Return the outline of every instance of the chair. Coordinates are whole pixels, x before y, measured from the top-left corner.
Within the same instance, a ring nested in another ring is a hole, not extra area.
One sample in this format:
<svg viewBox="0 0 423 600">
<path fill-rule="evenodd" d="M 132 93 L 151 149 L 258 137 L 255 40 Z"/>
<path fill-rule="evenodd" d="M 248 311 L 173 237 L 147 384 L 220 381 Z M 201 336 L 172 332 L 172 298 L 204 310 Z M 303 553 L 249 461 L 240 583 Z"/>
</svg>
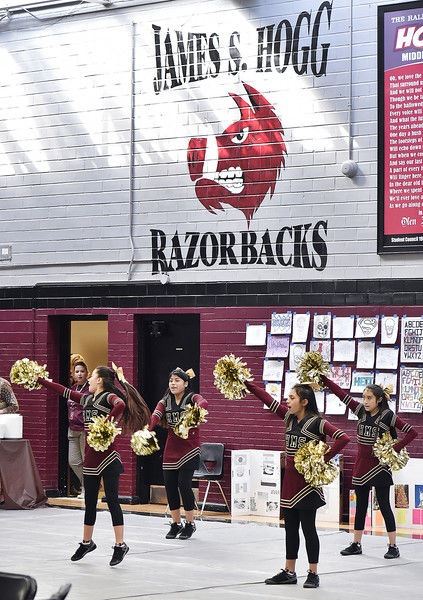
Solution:
<svg viewBox="0 0 423 600">
<path fill-rule="evenodd" d="M 33 600 L 37 591 L 37 584 L 34 578 L 30 576 L 11 573 L 0 572 L 0 596 L 1 600 Z M 71 587 L 71 584 L 65 584 L 47 600 L 64 600 L 66 597 Z"/>
<path fill-rule="evenodd" d="M 0 598 L 3 600 L 33 600 L 37 590 L 37 583 L 32 577 L 25 575 L 10 573 L 0 572 Z"/>
<path fill-rule="evenodd" d="M 194 472 L 193 479 L 208 482 L 201 509 L 200 516 L 203 514 L 204 509 L 211 484 L 212 483 L 217 484 L 224 500 L 229 513 L 231 512 L 225 495 L 219 481 L 224 477 L 224 454 L 225 446 L 221 443 L 202 443 L 200 453 L 199 468 Z M 214 463 L 211 468 L 207 468 L 207 463 Z"/>
</svg>

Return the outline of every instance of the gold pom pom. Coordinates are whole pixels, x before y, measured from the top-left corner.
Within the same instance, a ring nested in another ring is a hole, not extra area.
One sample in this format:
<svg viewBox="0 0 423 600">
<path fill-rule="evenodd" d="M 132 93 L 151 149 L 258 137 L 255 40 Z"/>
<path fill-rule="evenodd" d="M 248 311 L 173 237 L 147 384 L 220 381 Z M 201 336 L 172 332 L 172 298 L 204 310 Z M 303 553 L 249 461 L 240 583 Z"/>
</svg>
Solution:
<svg viewBox="0 0 423 600">
<path fill-rule="evenodd" d="M 421 404 L 423 405 L 423 385 L 420 389 L 420 395 L 418 399 Z"/>
<path fill-rule="evenodd" d="M 131 440 L 131 446 L 135 454 L 144 456 L 152 454 L 160 449 L 155 432 L 149 431 L 147 425 L 142 429 L 137 431 L 132 435 Z"/>
<path fill-rule="evenodd" d="M 35 361 L 29 360 L 28 358 L 24 358 L 16 361 L 12 367 L 10 373 L 10 380 L 11 382 L 22 386 L 29 390 L 39 389 L 43 386 L 36 381 L 38 377 L 48 378 L 49 374 L 46 368 L 47 364 L 40 365 Z"/>
<path fill-rule="evenodd" d="M 245 381 L 252 380 L 250 369 L 246 368 L 246 364 L 232 354 L 221 357 L 222 358 L 218 359 L 213 372 L 214 376 L 214 384 L 221 393 L 228 399 L 241 399 L 245 397 L 248 391 L 245 385 Z"/>
<path fill-rule="evenodd" d="M 389 432 L 385 432 L 382 436 L 378 438 L 373 447 L 373 452 L 374 454 L 381 464 L 388 466 L 392 471 L 397 472 L 406 465 L 409 459 L 409 454 L 404 447 L 399 453 L 395 451 L 393 447 L 396 442 L 391 436 Z"/>
<path fill-rule="evenodd" d="M 323 441 L 316 442 L 312 440 L 306 443 L 298 449 L 295 455 L 294 460 L 295 467 L 299 473 L 303 475 L 306 482 L 315 487 L 319 487 L 323 485 L 327 485 L 334 481 L 338 474 L 338 467 L 332 459 L 325 464 L 324 455 L 328 452 L 329 448 Z"/>
<path fill-rule="evenodd" d="M 87 442 L 90 447 L 97 451 L 104 452 L 114 441 L 117 435 L 121 433 L 121 428 L 117 427 L 113 416 L 109 421 L 104 415 L 97 417 L 93 417 L 88 426 L 89 433 L 87 437 Z"/>
<path fill-rule="evenodd" d="M 175 426 L 174 433 L 178 436 L 184 439 L 188 439 L 189 430 L 196 427 L 203 422 L 207 422 L 206 418 L 205 418 L 208 413 L 207 409 L 200 407 L 196 402 L 194 404 L 188 407 Z"/>
<path fill-rule="evenodd" d="M 316 351 L 309 351 L 301 359 L 297 368 L 297 376 L 300 383 L 316 384 L 320 387 L 324 387 L 321 378 L 322 375 L 329 376 L 329 364 L 325 361 L 320 353 Z"/>
</svg>

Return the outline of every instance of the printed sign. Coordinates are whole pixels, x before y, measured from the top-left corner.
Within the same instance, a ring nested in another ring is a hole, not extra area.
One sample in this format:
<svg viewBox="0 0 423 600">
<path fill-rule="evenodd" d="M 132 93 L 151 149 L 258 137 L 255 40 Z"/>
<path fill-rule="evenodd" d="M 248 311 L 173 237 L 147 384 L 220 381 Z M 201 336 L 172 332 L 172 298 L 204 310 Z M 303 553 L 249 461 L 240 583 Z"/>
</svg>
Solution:
<svg viewBox="0 0 423 600">
<path fill-rule="evenodd" d="M 394 252 L 423 251 L 423 64 L 423 57 L 421 36 L 423 29 L 423 2 L 407 3 L 378 7 L 379 46 L 378 50 L 379 62 L 378 66 L 379 86 L 379 184 L 378 253 Z"/>
</svg>

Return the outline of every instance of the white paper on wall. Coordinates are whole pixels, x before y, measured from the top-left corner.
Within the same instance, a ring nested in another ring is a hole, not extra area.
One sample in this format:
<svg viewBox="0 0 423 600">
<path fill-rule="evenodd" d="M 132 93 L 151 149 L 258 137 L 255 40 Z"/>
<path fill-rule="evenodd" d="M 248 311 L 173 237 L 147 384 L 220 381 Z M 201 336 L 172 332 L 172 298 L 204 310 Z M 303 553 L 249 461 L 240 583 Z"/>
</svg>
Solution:
<svg viewBox="0 0 423 600">
<path fill-rule="evenodd" d="M 298 376 L 297 378 L 297 374 L 295 371 L 291 371 L 287 370 L 285 374 L 285 376 L 284 398 L 288 397 L 291 390 L 295 384 L 299 383 Z"/>
<path fill-rule="evenodd" d="M 313 321 L 313 337 L 317 339 L 325 339 L 330 338 L 331 330 L 331 313 L 325 314 L 321 314 L 319 315 L 315 313 Z"/>
<path fill-rule="evenodd" d="M 310 351 L 315 351 L 320 353 L 326 362 L 331 362 L 331 340 L 318 340 L 312 339 L 310 342 Z"/>
<path fill-rule="evenodd" d="M 348 409 L 348 420 L 355 421 L 353 420 L 357 421 L 358 419 L 358 418 L 352 411 Z"/>
<path fill-rule="evenodd" d="M 350 390 L 353 394 L 355 392 L 362 393 L 366 387 L 374 383 L 374 374 L 371 372 L 365 372 L 353 371 L 352 376 L 352 381 Z"/>
<path fill-rule="evenodd" d="M 367 341 L 359 340 L 357 346 L 357 360 L 356 367 L 364 369 L 373 369 L 375 362 L 375 340 Z"/>
<path fill-rule="evenodd" d="M 326 409 L 324 413 L 332 415 L 340 415 L 345 414 L 346 409 L 346 405 L 340 401 L 336 395 L 332 394 L 326 394 Z"/>
<path fill-rule="evenodd" d="M 310 313 L 298 313 L 294 312 L 293 320 L 293 324 L 292 343 L 304 343 L 307 341 L 310 319 Z"/>
<path fill-rule="evenodd" d="M 276 335 L 278 336 L 270 335 L 270 333 L 267 337 L 267 344 L 266 357 L 273 357 L 277 358 L 279 357 L 283 358 L 288 356 L 289 350 L 289 337 Z"/>
<path fill-rule="evenodd" d="M 350 339 L 354 337 L 354 315 L 347 317 L 338 317 L 334 314 L 332 321 L 332 337 L 336 339 Z"/>
<path fill-rule="evenodd" d="M 267 382 L 266 380 L 265 384 L 265 388 L 266 392 L 270 394 L 273 398 L 275 400 L 280 403 L 281 401 L 281 394 L 282 386 L 281 382 Z M 270 408 L 265 405 L 264 404 L 264 408 L 266 409 Z"/>
<path fill-rule="evenodd" d="M 381 387 L 385 388 L 389 385 L 391 385 L 393 389 L 392 394 L 397 394 L 397 372 L 386 372 L 376 371 L 375 379 L 375 383 Z"/>
<path fill-rule="evenodd" d="M 318 410 L 318 412 L 323 414 L 324 413 L 325 403 L 325 392 L 321 391 L 315 391 L 316 402 Z"/>
<path fill-rule="evenodd" d="M 423 385 L 423 368 L 419 367 L 401 367 L 400 372 L 400 391 L 398 412 L 421 413 L 423 407 L 419 400 L 421 393 L 421 388 Z"/>
<path fill-rule="evenodd" d="M 306 352 L 306 344 L 300 343 L 290 344 L 289 365 L 290 370 L 296 370 L 302 357 L 303 357 Z"/>
<path fill-rule="evenodd" d="M 381 344 L 396 344 L 398 334 L 399 318 L 395 313 L 393 316 L 388 316 L 382 315 L 381 324 Z"/>
<path fill-rule="evenodd" d="M 357 315 L 356 322 L 356 329 L 355 338 L 374 338 L 378 332 L 379 326 L 379 316 L 365 317 L 361 317 Z"/>
<path fill-rule="evenodd" d="M 345 340 L 334 340 L 333 361 L 340 362 L 344 361 L 347 362 L 353 362 L 355 358 L 355 340 Z"/>
<path fill-rule="evenodd" d="M 399 347 L 377 347 L 376 356 L 376 369 L 397 369 L 398 365 L 399 351 Z"/>
<path fill-rule="evenodd" d="M 247 346 L 262 346 L 266 344 L 266 324 L 264 323 L 261 325 L 250 325 L 248 322 L 246 325 L 246 342 L 245 342 Z"/>
<path fill-rule="evenodd" d="M 330 365 L 330 373 L 329 378 L 340 387 L 344 389 L 349 389 L 351 384 L 352 367 L 344 364 L 342 365 Z"/>
<path fill-rule="evenodd" d="M 290 334 L 292 329 L 292 315 L 291 311 L 284 313 L 279 313 L 273 312 L 271 319 L 271 334 Z"/>
<path fill-rule="evenodd" d="M 265 358 L 263 365 L 263 373 L 262 377 L 263 381 L 282 381 L 284 368 L 284 363 L 282 359 L 277 360 L 273 360 Z"/>
<path fill-rule="evenodd" d="M 404 316 L 402 319 L 401 334 L 401 357 L 400 361 L 403 363 L 419 363 L 423 362 L 423 317 L 408 317 Z"/>
</svg>

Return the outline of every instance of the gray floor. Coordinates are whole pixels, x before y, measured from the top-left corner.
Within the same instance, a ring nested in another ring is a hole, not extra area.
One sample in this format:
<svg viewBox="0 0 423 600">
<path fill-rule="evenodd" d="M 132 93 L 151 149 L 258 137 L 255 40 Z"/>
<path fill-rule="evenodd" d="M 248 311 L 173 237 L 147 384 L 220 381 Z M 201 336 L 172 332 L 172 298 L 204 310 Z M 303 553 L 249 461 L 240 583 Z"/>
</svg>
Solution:
<svg viewBox="0 0 423 600">
<path fill-rule="evenodd" d="M 349 543 L 351 536 L 343 531 L 320 531 L 321 549 L 320 571 L 321 587 L 315 591 L 302 588 L 307 568 L 303 540 L 297 565 L 299 584 L 287 586 L 267 586 L 262 583 L 264 578 L 274 574 L 280 569 L 284 548 L 284 529 L 260 524 L 232 524 L 209 521 L 199 522 L 195 537 L 188 541 L 164 540 L 169 525 L 166 518 L 125 514 L 126 539 L 131 551 L 119 566 L 112 568 L 108 565 L 113 540 L 109 513 L 99 512 L 94 539 L 99 548 L 80 562 L 71 564 L 69 557 L 76 548 L 80 538 L 83 513 L 79 510 L 47 508 L 33 511 L 0 511 L 0 544 L 1 570 L 30 574 L 36 578 L 39 588 L 36 600 L 48 598 L 62 583 L 69 582 L 73 584 L 68 600 L 119 600 L 136 599 L 227 600 L 273 598 L 281 600 L 312 598 L 316 600 L 352 600 L 382 597 L 413 599 L 422 598 L 423 566 L 423 541 L 400 537 L 401 558 L 389 561 L 383 558 L 386 547 L 386 537 L 366 536 L 364 540 L 364 556 L 341 557 L 338 550 Z"/>
</svg>

